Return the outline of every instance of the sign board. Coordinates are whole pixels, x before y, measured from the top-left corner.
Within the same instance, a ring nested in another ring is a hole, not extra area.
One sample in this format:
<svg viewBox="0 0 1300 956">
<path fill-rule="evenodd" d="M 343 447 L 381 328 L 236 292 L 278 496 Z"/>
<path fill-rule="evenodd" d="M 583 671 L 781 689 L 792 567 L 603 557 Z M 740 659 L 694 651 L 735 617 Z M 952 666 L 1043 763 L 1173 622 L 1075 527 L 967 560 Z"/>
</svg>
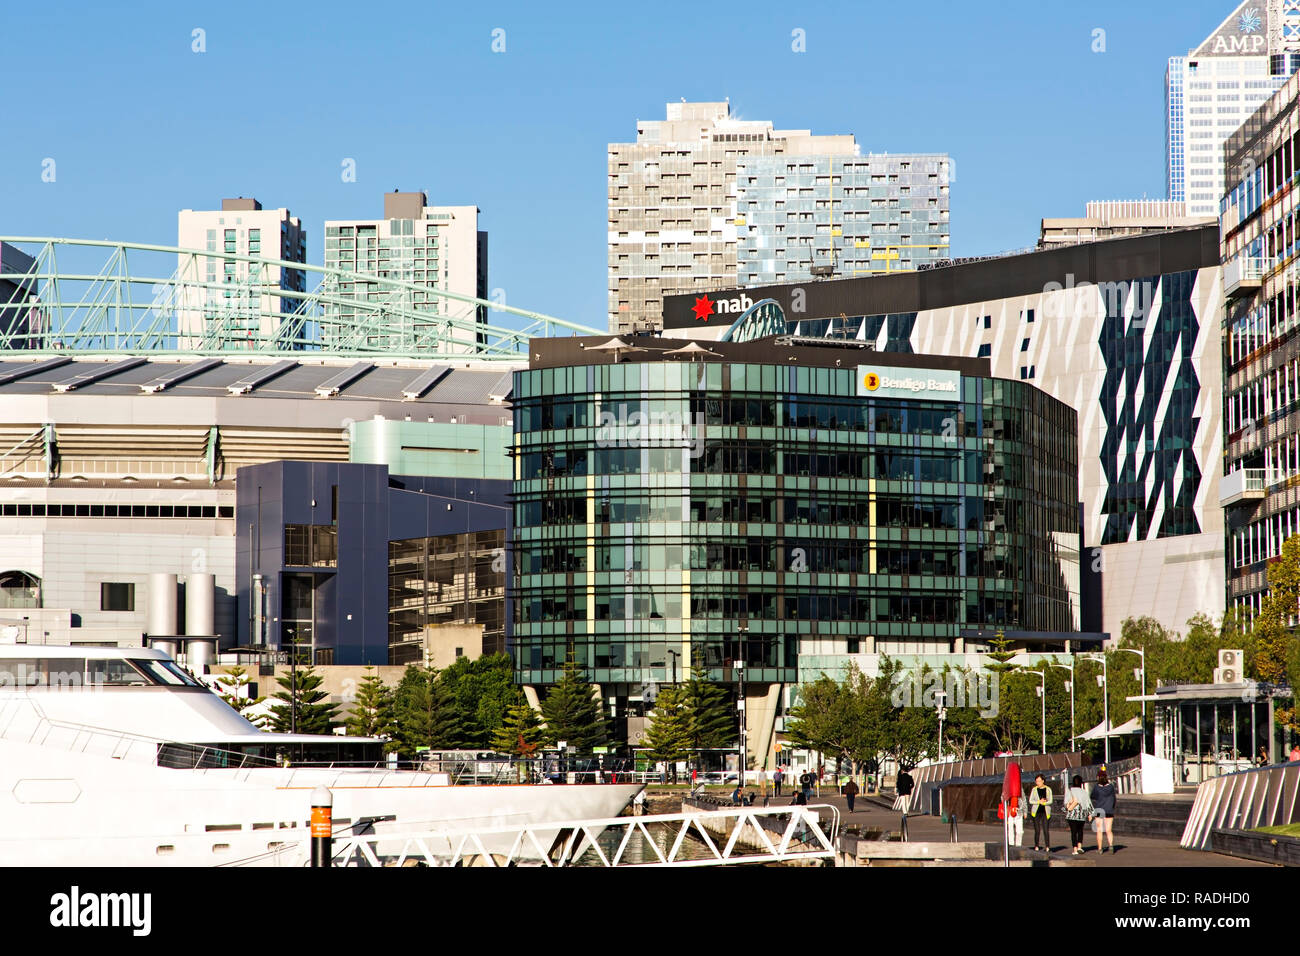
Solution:
<svg viewBox="0 0 1300 956">
<path fill-rule="evenodd" d="M 895 368 L 859 364 L 857 374 L 857 395 L 867 397 L 890 398 L 908 398 L 932 401 L 942 400 L 959 401 L 961 396 L 961 373 L 957 371 Z"/>
</svg>

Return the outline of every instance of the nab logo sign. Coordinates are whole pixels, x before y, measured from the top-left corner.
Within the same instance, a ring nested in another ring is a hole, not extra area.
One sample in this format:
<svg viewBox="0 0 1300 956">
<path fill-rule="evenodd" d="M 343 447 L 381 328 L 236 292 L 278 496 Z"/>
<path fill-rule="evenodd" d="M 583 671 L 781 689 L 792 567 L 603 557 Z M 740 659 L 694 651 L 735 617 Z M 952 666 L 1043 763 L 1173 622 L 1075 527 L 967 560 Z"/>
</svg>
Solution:
<svg viewBox="0 0 1300 956">
<path fill-rule="evenodd" d="M 711 300 L 707 294 L 696 298 L 692 310 L 697 321 L 707 322 L 712 315 L 738 315 L 744 312 L 752 306 L 753 302 L 748 295 L 744 294 L 727 299 Z"/>
<path fill-rule="evenodd" d="M 864 386 L 867 391 L 874 391 L 878 389 L 880 385 L 880 379 L 879 375 L 873 372 L 868 372 L 864 377 Z"/>
</svg>

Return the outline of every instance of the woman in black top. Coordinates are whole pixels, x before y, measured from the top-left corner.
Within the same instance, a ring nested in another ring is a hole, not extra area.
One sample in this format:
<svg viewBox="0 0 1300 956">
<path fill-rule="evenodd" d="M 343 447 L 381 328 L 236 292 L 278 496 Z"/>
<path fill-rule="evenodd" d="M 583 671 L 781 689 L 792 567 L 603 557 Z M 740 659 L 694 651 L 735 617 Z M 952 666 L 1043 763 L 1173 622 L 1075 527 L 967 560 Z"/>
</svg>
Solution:
<svg viewBox="0 0 1300 956">
<path fill-rule="evenodd" d="M 1096 815 L 1094 825 L 1096 832 L 1099 853 L 1104 853 L 1103 842 L 1103 833 L 1108 839 L 1111 852 L 1115 853 L 1113 831 L 1116 802 L 1116 789 L 1114 784 L 1109 781 L 1105 770 L 1099 772 L 1096 784 L 1092 787 L 1090 796 Z"/>
</svg>

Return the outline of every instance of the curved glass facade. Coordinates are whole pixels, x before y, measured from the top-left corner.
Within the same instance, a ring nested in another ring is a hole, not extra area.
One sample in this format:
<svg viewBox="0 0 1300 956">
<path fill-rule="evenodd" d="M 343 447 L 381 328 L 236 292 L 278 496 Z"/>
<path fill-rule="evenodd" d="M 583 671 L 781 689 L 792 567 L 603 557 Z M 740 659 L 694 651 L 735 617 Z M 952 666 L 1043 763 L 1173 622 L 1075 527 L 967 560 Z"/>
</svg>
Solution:
<svg viewBox="0 0 1300 956">
<path fill-rule="evenodd" d="M 537 368 L 515 373 L 513 649 L 520 684 L 554 684 L 570 648 L 597 685 L 631 685 L 680 679 L 698 654 L 715 680 L 728 679 L 727 662 L 744 657 L 747 682 L 794 682 L 800 645 L 824 653 L 950 653 L 966 629 L 986 627 L 1056 631 L 1078 630 L 1078 510 L 1075 412 L 1027 383 L 949 374 L 957 384 L 945 400 L 876 397 L 864 392 L 857 367 L 652 361 Z"/>
</svg>

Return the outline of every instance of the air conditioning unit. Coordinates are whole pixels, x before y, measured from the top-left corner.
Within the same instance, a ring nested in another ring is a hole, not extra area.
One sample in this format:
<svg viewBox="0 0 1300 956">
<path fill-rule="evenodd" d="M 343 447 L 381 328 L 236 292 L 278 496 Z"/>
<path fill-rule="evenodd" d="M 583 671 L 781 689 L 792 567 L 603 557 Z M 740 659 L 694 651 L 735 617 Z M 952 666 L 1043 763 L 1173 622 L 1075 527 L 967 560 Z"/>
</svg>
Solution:
<svg viewBox="0 0 1300 956">
<path fill-rule="evenodd" d="M 1244 667 L 1244 651 L 1240 649 L 1221 649 L 1218 653 L 1218 662 L 1220 668 L 1233 668 L 1239 671 Z"/>
<path fill-rule="evenodd" d="M 1240 668 L 1224 666 L 1214 669 L 1214 682 L 1218 684 L 1233 684 L 1242 682 L 1242 678 Z"/>
</svg>

